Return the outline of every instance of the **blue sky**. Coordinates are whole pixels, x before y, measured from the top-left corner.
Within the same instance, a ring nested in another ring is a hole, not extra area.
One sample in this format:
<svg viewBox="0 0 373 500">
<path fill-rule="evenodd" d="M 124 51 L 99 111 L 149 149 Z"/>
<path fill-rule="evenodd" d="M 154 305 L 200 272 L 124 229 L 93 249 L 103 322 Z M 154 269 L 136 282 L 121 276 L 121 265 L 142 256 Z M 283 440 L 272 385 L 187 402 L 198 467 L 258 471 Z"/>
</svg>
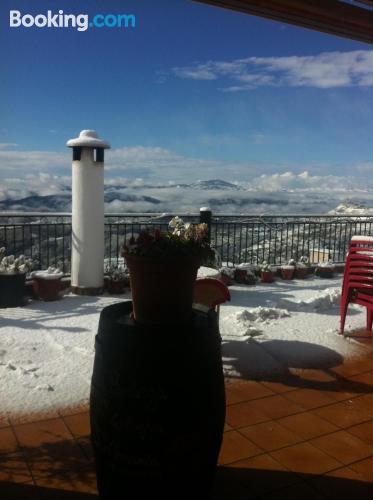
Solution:
<svg viewBox="0 0 373 500">
<path fill-rule="evenodd" d="M 0 57 L 2 68 L 0 83 L 0 168 L 2 178 L 21 177 L 26 173 L 51 172 L 68 176 L 69 158 L 64 142 L 86 127 L 95 129 L 112 143 L 112 171 L 108 170 L 108 176 L 187 178 L 191 175 L 249 181 L 251 176 L 288 171 L 301 172 L 306 170 L 312 175 L 367 175 L 373 168 L 373 51 L 369 45 L 184 0 L 89 1 L 47 0 L 2 0 L 0 8 Z M 9 9 L 37 15 L 47 11 L 93 15 L 98 13 L 131 14 L 136 15 L 136 29 L 92 29 L 82 32 L 72 29 L 9 28 Z"/>
</svg>

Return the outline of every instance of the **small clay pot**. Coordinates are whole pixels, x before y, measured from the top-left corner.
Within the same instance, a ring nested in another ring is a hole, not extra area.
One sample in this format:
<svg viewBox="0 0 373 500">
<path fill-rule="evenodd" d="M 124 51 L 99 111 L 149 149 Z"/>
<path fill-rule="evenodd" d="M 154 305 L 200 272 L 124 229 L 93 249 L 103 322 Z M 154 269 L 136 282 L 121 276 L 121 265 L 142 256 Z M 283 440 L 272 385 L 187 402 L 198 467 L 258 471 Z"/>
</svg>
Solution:
<svg viewBox="0 0 373 500">
<path fill-rule="evenodd" d="M 40 300 L 47 301 L 54 301 L 59 299 L 59 293 L 61 289 L 61 279 L 59 278 L 52 279 L 34 278 L 34 280 L 36 283 L 35 287 L 37 291 L 36 292 Z"/>
<path fill-rule="evenodd" d="M 234 279 L 237 283 L 244 284 L 247 282 L 247 270 L 245 269 L 236 268 L 234 272 Z"/>
<path fill-rule="evenodd" d="M 306 267 L 298 267 L 300 268 L 296 268 L 295 273 L 295 277 L 299 279 L 305 279 L 308 273 L 308 268 Z"/>
<path fill-rule="evenodd" d="M 227 286 L 229 286 L 233 284 L 233 282 L 231 278 L 227 274 L 221 273 L 220 274 L 219 280 L 224 284 Z"/>
<path fill-rule="evenodd" d="M 321 278 L 333 278 L 335 267 L 333 266 L 320 266 L 316 268 L 315 274 Z"/>
<path fill-rule="evenodd" d="M 120 294 L 124 293 L 124 291 L 126 284 L 126 280 L 109 280 L 107 284 L 107 289 L 110 294 Z"/>
<path fill-rule="evenodd" d="M 295 268 L 292 266 L 282 266 L 281 269 L 281 275 L 282 279 L 286 280 L 290 280 L 293 279 L 294 275 Z"/>
<path fill-rule="evenodd" d="M 264 283 L 272 283 L 273 281 L 273 275 L 271 271 L 262 271 L 260 272 L 261 280 Z"/>
</svg>

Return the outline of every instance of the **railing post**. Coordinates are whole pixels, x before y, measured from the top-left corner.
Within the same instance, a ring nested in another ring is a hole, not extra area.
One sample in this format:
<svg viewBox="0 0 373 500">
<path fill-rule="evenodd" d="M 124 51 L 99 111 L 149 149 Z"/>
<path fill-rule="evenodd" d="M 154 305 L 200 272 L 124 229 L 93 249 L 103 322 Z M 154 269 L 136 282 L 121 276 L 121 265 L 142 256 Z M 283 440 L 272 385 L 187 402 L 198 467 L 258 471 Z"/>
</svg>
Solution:
<svg viewBox="0 0 373 500">
<path fill-rule="evenodd" d="M 211 243 L 211 230 L 212 214 L 211 209 L 208 207 L 201 207 L 200 210 L 200 223 L 206 223 L 208 227 L 208 234 L 207 232 L 208 243 Z"/>
</svg>

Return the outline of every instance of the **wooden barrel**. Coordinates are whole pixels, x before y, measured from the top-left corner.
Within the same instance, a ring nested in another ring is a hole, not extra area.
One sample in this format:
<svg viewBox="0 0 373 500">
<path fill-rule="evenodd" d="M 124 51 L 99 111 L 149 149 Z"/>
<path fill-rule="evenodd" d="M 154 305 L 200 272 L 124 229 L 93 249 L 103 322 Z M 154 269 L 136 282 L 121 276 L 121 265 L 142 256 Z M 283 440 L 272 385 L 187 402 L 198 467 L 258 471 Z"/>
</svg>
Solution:
<svg viewBox="0 0 373 500">
<path fill-rule="evenodd" d="M 221 341 L 215 313 L 206 314 L 195 311 L 189 324 L 170 327 L 154 327 L 136 324 L 130 317 L 132 302 L 124 302 L 106 307 L 101 313 L 98 334 L 96 338 L 96 353 L 92 378 L 90 415 L 91 421 L 91 437 L 95 456 L 98 487 L 101 499 L 164 498 L 208 498 L 213 482 L 223 434 L 225 415 L 225 396 L 220 345 Z"/>
</svg>

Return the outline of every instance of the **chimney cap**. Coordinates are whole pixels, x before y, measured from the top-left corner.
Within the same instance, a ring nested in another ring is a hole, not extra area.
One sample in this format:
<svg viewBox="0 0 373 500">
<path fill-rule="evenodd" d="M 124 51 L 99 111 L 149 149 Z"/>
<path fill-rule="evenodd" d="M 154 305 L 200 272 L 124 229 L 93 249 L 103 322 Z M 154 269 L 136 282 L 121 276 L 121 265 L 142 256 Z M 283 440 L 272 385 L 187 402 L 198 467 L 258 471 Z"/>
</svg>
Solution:
<svg viewBox="0 0 373 500">
<path fill-rule="evenodd" d="M 97 148 L 101 148 L 105 149 L 110 148 L 110 144 L 106 141 L 100 139 L 96 131 L 92 130 L 82 130 L 80 133 L 78 138 L 71 139 L 66 143 L 67 147 L 80 147 Z"/>
</svg>

